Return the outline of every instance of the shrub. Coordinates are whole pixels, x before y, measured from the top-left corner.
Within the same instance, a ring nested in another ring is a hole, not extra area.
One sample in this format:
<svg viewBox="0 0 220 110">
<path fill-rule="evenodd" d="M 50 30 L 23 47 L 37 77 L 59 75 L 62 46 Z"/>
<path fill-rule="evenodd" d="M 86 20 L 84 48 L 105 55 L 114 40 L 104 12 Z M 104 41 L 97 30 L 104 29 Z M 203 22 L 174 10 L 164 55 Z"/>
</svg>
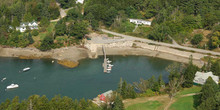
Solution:
<svg viewBox="0 0 220 110">
<path fill-rule="evenodd" d="M 203 35 L 201 34 L 198 34 L 194 35 L 193 39 L 191 41 L 192 44 L 195 45 L 199 44 L 203 39 Z"/>
<path fill-rule="evenodd" d="M 33 30 L 31 34 L 34 36 L 38 36 L 39 34 L 40 33 L 36 30 Z"/>
</svg>

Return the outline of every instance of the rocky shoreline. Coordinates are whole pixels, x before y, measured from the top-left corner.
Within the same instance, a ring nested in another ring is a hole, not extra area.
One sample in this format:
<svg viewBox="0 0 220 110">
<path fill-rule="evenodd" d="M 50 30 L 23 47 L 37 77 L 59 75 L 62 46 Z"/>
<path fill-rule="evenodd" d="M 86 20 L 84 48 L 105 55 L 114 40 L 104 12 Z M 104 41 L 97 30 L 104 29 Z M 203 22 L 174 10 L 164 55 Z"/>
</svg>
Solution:
<svg viewBox="0 0 220 110">
<path fill-rule="evenodd" d="M 71 68 L 78 66 L 79 62 L 79 60 L 87 58 L 96 58 L 101 55 L 103 55 L 102 49 L 101 47 L 97 47 L 96 52 L 92 52 L 88 49 L 85 48 L 72 46 L 73 47 L 66 47 L 52 50 L 44 52 L 37 50 L 39 49 L 33 48 L 6 48 L 0 47 L 0 57 L 16 57 L 22 59 L 34 59 L 49 58 L 57 60 L 58 63 L 64 66 Z M 133 47 L 106 47 L 106 54 L 109 55 L 121 55 L 125 56 L 128 55 L 147 56 L 165 59 L 184 63 L 188 63 L 189 59 L 188 55 L 191 54 L 196 56 L 197 57 L 193 57 L 193 63 L 200 67 L 205 63 L 199 59 L 207 55 L 188 52 L 185 57 L 180 55 L 180 50 L 175 50 L 174 48 L 175 52 L 173 53 L 164 51 L 154 50 L 149 49 L 151 48 Z M 185 53 L 187 52 L 182 52 Z"/>
</svg>

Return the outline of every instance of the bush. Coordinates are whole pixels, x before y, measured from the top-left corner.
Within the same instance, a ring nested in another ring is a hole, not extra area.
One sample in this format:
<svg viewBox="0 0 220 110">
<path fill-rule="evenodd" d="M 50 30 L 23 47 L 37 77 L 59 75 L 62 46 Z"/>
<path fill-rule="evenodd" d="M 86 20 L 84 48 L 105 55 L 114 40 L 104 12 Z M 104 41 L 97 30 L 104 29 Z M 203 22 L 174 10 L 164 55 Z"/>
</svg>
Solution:
<svg viewBox="0 0 220 110">
<path fill-rule="evenodd" d="M 203 35 L 201 34 L 198 34 L 194 35 L 193 39 L 191 41 L 192 44 L 195 45 L 199 44 L 203 39 Z"/>
<path fill-rule="evenodd" d="M 33 30 L 31 34 L 34 36 L 38 36 L 39 34 L 40 33 L 36 30 Z"/>
</svg>

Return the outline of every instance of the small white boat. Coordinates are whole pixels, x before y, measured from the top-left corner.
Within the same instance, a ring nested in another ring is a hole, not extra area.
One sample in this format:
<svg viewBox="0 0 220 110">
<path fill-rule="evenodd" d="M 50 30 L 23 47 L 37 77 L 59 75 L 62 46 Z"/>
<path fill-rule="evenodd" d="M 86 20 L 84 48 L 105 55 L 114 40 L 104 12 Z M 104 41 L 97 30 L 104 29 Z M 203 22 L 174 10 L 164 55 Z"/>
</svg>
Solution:
<svg viewBox="0 0 220 110">
<path fill-rule="evenodd" d="M 17 84 L 12 84 L 8 86 L 7 85 L 7 89 L 19 88 L 18 87 L 20 86 Z"/>
<path fill-rule="evenodd" d="M 5 79 L 6 81 L 6 77 L 2 79 L 1 81 L 2 83 Z"/>
<path fill-rule="evenodd" d="M 113 61 L 107 60 L 107 63 L 111 63 Z"/>
<path fill-rule="evenodd" d="M 111 71 L 111 69 L 109 68 L 106 69 L 107 71 Z"/>
<path fill-rule="evenodd" d="M 30 70 L 30 67 L 27 67 L 23 69 L 23 72 Z"/>
<path fill-rule="evenodd" d="M 52 63 L 54 63 L 54 60 L 52 60 Z"/>
<path fill-rule="evenodd" d="M 113 67 L 115 65 L 108 64 L 109 67 Z"/>
</svg>

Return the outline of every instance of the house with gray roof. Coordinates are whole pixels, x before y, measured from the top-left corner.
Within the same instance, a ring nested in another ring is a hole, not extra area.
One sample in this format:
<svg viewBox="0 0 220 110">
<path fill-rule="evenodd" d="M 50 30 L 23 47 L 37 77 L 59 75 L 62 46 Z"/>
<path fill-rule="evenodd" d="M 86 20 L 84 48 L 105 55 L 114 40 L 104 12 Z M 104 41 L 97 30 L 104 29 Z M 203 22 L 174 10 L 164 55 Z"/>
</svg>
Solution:
<svg viewBox="0 0 220 110">
<path fill-rule="evenodd" d="M 213 74 L 212 72 L 208 72 L 206 73 L 197 71 L 195 75 L 195 77 L 193 81 L 194 83 L 201 84 L 203 85 L 206 81 L 208 78 L 209 77 L 211 77 L 218 85 L 219 81 L 219 77 L 214 75 Z"/>
</svg>

